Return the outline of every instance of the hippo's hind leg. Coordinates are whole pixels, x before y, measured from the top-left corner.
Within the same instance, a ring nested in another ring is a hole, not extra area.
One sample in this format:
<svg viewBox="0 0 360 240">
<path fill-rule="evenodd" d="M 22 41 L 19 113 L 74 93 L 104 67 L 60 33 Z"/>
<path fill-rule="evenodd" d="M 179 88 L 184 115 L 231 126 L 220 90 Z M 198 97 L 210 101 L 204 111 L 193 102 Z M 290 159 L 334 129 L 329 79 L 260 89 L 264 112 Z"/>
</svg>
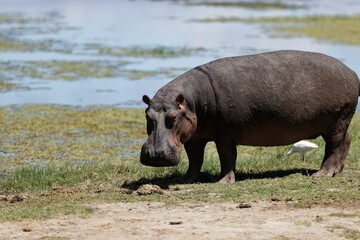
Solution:
<svg viewBox="0 0 360 240">
<path fill-rule="evenodd" d="M 350 145 L 351 140 L 349 135 L 347 131 L 349 125 L 353 114 L 349 114 L 349 115 L 341 117 L 336 123 L 329 131 L 329 132 L 322 135 L 326 143 L 325 149 L 325 153 L 323 161 L 321 165 L 320 170 L 313 174 L 314 177 L 323 176 L 335 176 L 336 174 L 341 172 L 346 162 L 346 159 Z"/>
<path fill-rule="evenodd" d="M 236 161 L 237 153 L 236 144 L 229 140 L 223 139 L 222 139 L 215 141 L 215 142 L 219 156 L 221 165 L 221 170 L 220 179 L 217 183 L 234 183 L 235 181 L 235 173 Z"/>
<path fill-rule="evenodd" d="M 326 143 L 325 151 L 325 155 L 319 171 L 313 174 L 313 176 L 335 176 L 336 174 L 341 172 L 346 162 L 346 159 L 350 145 L 351 140 L 348 133 L 345 133 L 345 135 L 342 140 L 338 141 L 334 141 L 330 139 L 324 138 Z"/>
<path fill-rule="evenodd" d="M 189 161 L 189 166 L 187 172 L 185 176 L 184 182 L 191 183 L 195 182 L 197 179 L 200 173 L 204 158 L 204 151 L 207 141 L 203 140 L 194 140 L 194 139 L 184 144 L 188 157 Z"/>
</svg>

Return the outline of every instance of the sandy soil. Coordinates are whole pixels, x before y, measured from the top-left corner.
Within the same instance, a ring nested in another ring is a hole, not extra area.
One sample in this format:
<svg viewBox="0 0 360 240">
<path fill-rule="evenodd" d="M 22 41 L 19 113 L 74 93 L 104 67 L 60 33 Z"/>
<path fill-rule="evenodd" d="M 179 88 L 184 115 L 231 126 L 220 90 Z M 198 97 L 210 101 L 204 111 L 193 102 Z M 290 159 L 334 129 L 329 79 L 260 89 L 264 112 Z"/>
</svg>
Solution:
<svg viewBox="0 0 360 240">
<path fill-rule="evenodd" d="M 355 230 L 360 231 L 360 219 L 358 215 L 354 217 L 334 216 L 334 213 L 360 213 L 358 207 L 319 207 L 313 207 L 309 209 L 296 209 L 289 207 L 283 202 L 253 203 L 249 205 L 229 204 L 191 204 L 175 206 L 167 206 L 161 203 L 137 202 L 139 203 L 121 203 L 94 205 L 96 212 L 86 219 L 70 216 L 64 216 L 60 218 L 41 221 L 26 221 L 19 223 L 1 223 L 0 228 L 0 239 L 89 239 L 184 239 L 188 238 L 195 239 L 318 239 L 346 239 L 347 231 Z"/>
</svg>

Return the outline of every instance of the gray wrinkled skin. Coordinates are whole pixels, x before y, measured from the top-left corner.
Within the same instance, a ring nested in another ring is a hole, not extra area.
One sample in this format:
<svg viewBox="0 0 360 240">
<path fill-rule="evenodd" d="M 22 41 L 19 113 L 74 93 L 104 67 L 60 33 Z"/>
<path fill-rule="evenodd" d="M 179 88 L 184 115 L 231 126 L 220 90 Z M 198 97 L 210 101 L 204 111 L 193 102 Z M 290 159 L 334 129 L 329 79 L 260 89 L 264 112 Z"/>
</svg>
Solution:
<svg viewBox="0 0 360 240">
<path fill-rule="evenodd" d="M 146 110 L 149 136 L 141 151 L 141 162 L 146 165 L 157 166 L 172 166 L 178 163 L 182 144 L 184 144 L 189 160 L 189 167 L 185 180 L 191 182 L 195 181 L 199 174 L 203 161 L 204 149 L 207 142 L 214 141 L 218 151 L 221 164 L 221 174 L 219 182 L 235 182 L 236 145 L 267 146 L 288 145 L 303 139 L 311 139 L 322 136 L 326 143 L 324 158 L 320 170 L 313 176 L 332 176 L 340 172 L 344 166 L 350 143 L 350 139 L 347 130 L 355 110 L 360 93 L 359 80 L 354 72 L 337 59 L 318 53 L 286 50 L 246 56 L 223 58 L 197 67 L 181 75 L 161 88 L 151 100 L 145 95 L 143 99 L 148 106 Z M 169 125 L 169 115 L 171 120 Z"/>
</svg>

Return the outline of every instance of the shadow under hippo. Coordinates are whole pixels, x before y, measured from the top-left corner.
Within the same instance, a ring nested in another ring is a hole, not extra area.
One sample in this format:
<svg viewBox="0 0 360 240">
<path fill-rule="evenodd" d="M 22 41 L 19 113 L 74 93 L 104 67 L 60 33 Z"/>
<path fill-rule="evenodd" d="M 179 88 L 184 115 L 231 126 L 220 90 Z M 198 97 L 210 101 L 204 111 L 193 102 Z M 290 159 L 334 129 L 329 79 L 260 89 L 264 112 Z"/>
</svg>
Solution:
<svg viewBox="0 0 360 240">
<path fill-rule="evenodd" d="M 185 176 L 185 182 L 194 182 L 199 176 L 203 162 L 205 145 L 210 141 L 215 141 L 221 164 L 221 174 L 219 182 L 235 182 L 236 145 L 263 146 L 275 146 L 291 144 L 303 139 L 312 139 L 322 136 L 326 143 L 324 158 L 319 171 L 315 172 L 312 176 L 333 176 L 341 171 L 345 164 L 350 144 L 350 139 L 347 130 L 357 105 L 360 92 L 360 84 L 357 74 L 340 61 L 324 54 L 299 51 L 285 50 L 253 55 L 219 59 L 197 67 L 181 75 L 161 88 L 152 99 L 144 94 L 143 101 L 148 105 L 146 112 L 148 140 L 142 145 L 140 160 L 144 165 L 155 166 L 173 166 L 179 163 L 182 143 L 184 145 L 189 159 L 189 167 Z"/>
</svg>

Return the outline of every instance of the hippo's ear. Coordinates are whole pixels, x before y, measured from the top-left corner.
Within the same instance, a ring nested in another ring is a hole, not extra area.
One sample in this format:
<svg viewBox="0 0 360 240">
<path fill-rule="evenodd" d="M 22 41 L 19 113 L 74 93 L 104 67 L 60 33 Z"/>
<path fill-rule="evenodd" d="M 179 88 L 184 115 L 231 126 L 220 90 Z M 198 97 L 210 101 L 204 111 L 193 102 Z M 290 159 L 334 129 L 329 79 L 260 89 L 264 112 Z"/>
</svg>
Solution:
<svg viewBox="0 0 360 240">
<path fill-rule="evenodd" d="M 184 109 L 184 105 L 183 104 L 184 100 L 185 100 L 183 95 L 181 94 L 179 94 L 176 99 L 176 101 L 180 110 L 183 110 Z"/>
<path fill-rule="evenodd" d="M 184 100 L 184 96 L 181 94 L 179 94 L 176 99 L 176 101 L 178 104 L 178 105 L 182 104 Z"/>
<path fill-rule="evenodd" d="M 145 94 L 142 98 L 143 102 L 148 105 L 150 105 L 150 98 L 146 95 Z"/>
</svg>

